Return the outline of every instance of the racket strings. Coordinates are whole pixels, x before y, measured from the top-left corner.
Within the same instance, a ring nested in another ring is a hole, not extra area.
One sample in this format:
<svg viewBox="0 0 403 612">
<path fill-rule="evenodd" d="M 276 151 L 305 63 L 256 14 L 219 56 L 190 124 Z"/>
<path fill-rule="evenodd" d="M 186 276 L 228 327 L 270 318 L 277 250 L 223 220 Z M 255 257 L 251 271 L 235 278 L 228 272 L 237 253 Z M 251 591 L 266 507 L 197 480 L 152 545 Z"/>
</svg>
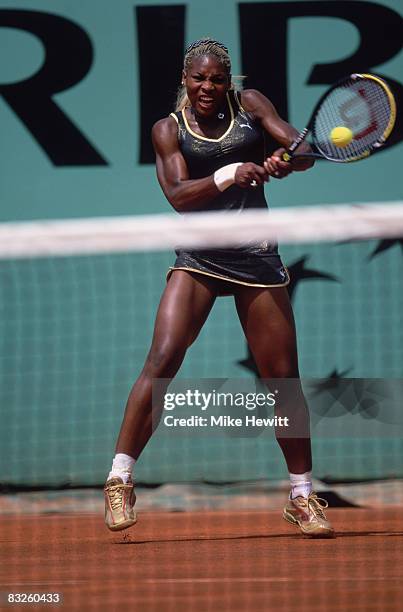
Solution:
<svg viewBox="0 0 403 612">
<path fill-rule="evenodd" d="M 377 142 L 381 142 L 390 124 L 391 112 L 391 106 L 389 98 L 384 88 L 378 82 L 367 79 L 349 81 L 331 91 L 324 100 L 317 112 L 312 130 L 313 138 L 316 147 L 326 157 L 342 161 L 359 157 L 368 152 Z M 331 141 L 330 133 L 334 127 L 346 127 L 350 129 L 353 137 L 350 143 L 343 146 L 337 146 Z"/>
</svg>

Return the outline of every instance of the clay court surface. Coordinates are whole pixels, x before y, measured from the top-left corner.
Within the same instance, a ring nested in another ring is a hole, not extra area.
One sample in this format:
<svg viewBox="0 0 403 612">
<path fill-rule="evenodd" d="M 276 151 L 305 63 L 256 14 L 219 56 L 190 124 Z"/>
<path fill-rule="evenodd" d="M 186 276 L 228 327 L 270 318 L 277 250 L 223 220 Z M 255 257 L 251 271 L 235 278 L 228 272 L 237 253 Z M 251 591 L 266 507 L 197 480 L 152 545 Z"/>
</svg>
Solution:
<svg viewBox="0 0 403 612">
<path fill-rule="evenodd" d="M 137 525 L 127 531 L 114 534 L 105 529 L 102 516 L 85 514 L 3 516 L 1 524 L 0 581 L 2 596 L 2 609 L 129 610 L 164 611 L 196 611 L 217 610 L 246 611 L 378 610 L 403 610 L 403 544 L 402 511 L 399 507 L 378 509 L 329 509 L 328 514 L 339 532 L 337 538 L 330 540 L 311 540 L 303 537 L 282 519 L 280 512 L 189 512 L 183 513 L 141 512 Z M 62 604 L 22 604 L 13 606 L 6 603 L 6 594 L 11 593 L 61 593 Z"/>
</svg>

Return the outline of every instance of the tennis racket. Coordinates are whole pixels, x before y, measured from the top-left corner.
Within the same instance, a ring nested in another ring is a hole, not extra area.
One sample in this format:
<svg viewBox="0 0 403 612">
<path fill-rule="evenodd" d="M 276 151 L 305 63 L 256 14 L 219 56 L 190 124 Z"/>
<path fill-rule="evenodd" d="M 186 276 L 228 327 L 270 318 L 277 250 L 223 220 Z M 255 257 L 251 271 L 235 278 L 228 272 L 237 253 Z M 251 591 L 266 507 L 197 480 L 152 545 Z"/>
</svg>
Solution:
<svg viewBox="0 0 403 612">
<path fill-rule="evenodd" d="M 283 155 L 283 161 L 289 161 L 296 157 L 321 158 L 336 162 L 353 162 L 367 157 L 383 145 L 392 131 L 396 117 L 396 105 L 394 97 L 386 82 L 377 76 L 369 74 L 353 74 L 336 83 L 321 97 L 314 110 L 307 126 L 298 136 Z M 302 152 L 298 154 L 298 148 L 310 132 L 312 151 L 308 153 Z"/>
</svg>

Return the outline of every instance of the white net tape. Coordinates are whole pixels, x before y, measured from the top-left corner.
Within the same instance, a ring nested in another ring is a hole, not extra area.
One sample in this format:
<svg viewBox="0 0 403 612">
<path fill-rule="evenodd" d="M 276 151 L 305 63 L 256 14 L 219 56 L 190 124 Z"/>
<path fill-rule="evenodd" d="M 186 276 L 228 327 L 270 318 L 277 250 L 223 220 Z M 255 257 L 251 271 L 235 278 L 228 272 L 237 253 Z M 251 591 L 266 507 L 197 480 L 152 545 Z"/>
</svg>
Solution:
<svg viewBox="0 0 403 612">
<path fill-rule="evenodd" d="M 303 207 L 288 207 L 272 210 L 251 210 L 240 213 L 232 212 L 214 212 L 180 215 L 175 213 L 159 215 L 19 222 L 0 223 L 0 259 L 30 258 L 55 256 L 166 250 L 179 247 L 188 248 L 227 247 L 266 240 L 284 243 L 297 243 L 402 237 L 403 233 L 403 201 L 381 203 Z"/>
</svg>

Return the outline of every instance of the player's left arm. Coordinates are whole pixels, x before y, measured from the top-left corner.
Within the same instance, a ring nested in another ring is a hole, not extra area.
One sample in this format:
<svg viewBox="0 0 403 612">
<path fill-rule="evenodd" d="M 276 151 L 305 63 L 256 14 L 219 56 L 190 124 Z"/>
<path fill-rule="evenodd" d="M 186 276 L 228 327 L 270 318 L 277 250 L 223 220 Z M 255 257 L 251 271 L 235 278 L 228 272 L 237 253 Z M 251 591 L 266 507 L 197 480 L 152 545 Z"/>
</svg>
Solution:
<svg viewBox="0 0 403 612">
<path fill-rule="evenodd" d="M 297 130 L 280 117 L 271 101 L 259 91 L 250 89 L 241 92 L 243 108 L 248 112 L 252 113 L 269 135 L 282 146 L 264 161 L 264 166 L 268 173 L 276 178 L 283 178 L 293 171 L 303 171 L 308 169 L 313 165 L 314 160 L 306 158 L 300 158 L 291 160 L 291 162 L 287 162 L 282 159 L 282 155 L 295 139 L 298 135 Z M 300 148 L 301 152 L 310 152 L 310 147 L 308 143 L 303 143 Z"/>
</svg>

